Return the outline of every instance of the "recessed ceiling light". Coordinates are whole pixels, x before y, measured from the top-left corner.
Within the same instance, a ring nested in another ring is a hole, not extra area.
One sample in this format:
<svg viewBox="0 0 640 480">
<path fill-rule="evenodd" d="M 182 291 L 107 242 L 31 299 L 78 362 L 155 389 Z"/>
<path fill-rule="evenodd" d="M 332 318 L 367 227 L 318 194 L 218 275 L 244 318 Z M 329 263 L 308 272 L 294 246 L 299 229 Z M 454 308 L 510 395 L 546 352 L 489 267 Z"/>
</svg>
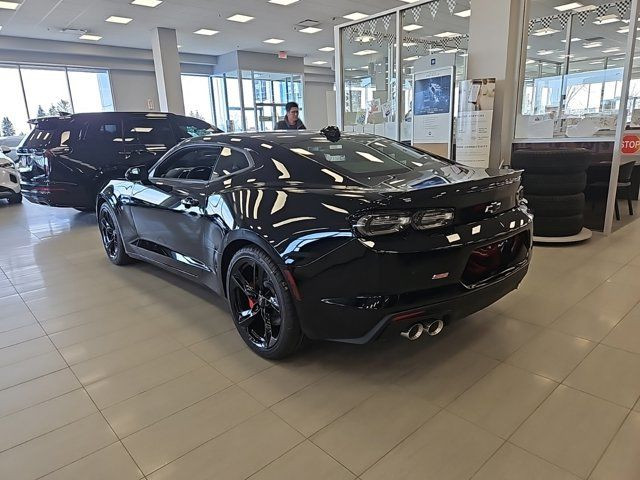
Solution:
<svg viewBox="0 0 640 480">
<path fill-rule="evenodd" d="M 462 34 L 453 32 L 447 32 L 449 31 L 445 32 L 433 35 L 436 37 L 443 38 L 454 38 L 462 36 Z"/>
<path fill-rule="evenodd" d="M 215 34 L 219 33 L 219 31 L 203 28 L 193 32 L 195 34 L 209 36 L 215 35 Z"/>
<path fill-rule="evenodd" d="M 526 61 L 526 64 L 531 64 L 535 63 L 535 61 L 530 59 Z"/>
<path fill-rule="evenodd" d="M 366 49 L 365 50 L 361 50 L 353 53 L 355 54 L 353 55 L 362 56 L 367 55 L 371 55 L 379 52 L 375 51 L 377 50 Z"/>
<path fill-rule="evenodd" d="M 420 0 L 399 0 L 406 3 L 414 3 Z"/>
<path fill-rule="evenodd" d="M 322 31 L 322 29 L 321 28 L 313 27 L 307 27 L 300 30 L 299 31 L 303 33 L 312 34 Z"/>
<path fill-rule="evenodd" d="M 420 58 L 419 56 L 410 56 L 412 57 L 408 57 L 403 60 L 409 62 L 411 61 L 414 61 Z"/>
<path fill-rule="evenodd" d="M 21 4 L 19 3 L 8 1 L 0 1 L 0 9 L 16 10 Z"/>
<path fill-rule="evenodd" d="M 254 17 L 246 15 L 240 14 L 235 14 L 227 18 L 227 20 L 241 23 L 245 23 L 254 19 Z"/>
<path fill-rule="evenodd" d="M 368 17 L 368 14 L 366 14 L 359 12 L 355 12 L 347 15 L 345 15 L 342 17 L 351 20 L 359 20 Z"/>
<path fill-rule="evenodd" d="M 579 7 L 574 9 L 575 12 L 583 12 L 595 10 L 597 9 L 597 6 L 593 5 L 587 5 L 585 6 Z"/>
<path fill-rule="evenodd" d="M 560 5 L 553 8 L 557 10 L 563 12 L 568 10 L 572 10 L 583 6 L 583 4 L 576 2 L 573 2 L 561 5 Z"/>
<path fill-rule="evenodd" d="M 446 50 L 442 53 L 452 54 L 450 53 L 457 53 L 459 50 L 457 48 L 454 48 Z"/>
<path fill-rule="evenodd" d="M 368 43 L 373 41 L 374 39 L 374 37 L 369 35 L 363 35 L 355 38 L 355 41 L 363 43 Z"/>
<path fill-rule="evenodd" d="M 313 61 L 312 64 L 319 65 L 323 65 L 328 63 L 325 61 Z"/>
<path fill-rule="evenodd" d="M 91 34 L 84 34 L 79 37 L 79 39 L 83 40 L 98 41 L 102 39 L 104 37 L 100 36 Z"/>
<path fill-rule="evenodd" d="M 597 18 L 593 23 L 593 24 L 598 25 L 602 25 L 619 22 L 620 18 L 615 14 L 608 14 L 610 15 L 606 15 L 598 17 Z"/>
<path fill-rule="evenodd" d="M 602 53 L 611 53 L 620 51 L 620 48 L 616 47 L 611 47 L 613 48 L 608 48 L 604 50 L 602 50 Z"/>
<path fill-rule="evenodd" d="M 299 1 L 300 0 L 269 0 L 269 3 L 271 3 L 284 6 L 290 5 Z"/>
<path fill-rule="evenodd" d="M 331 52 L 335 50 L 335 48 L 330 46 L 326 46 L 326 47 L 319 48 L 318 50 L 324 52 Z"/>
<path fill-rule="evenodd" d="M 131 2 L 134 6 L 135 5 L 143 6 L 152 8 L 156 7 L 162 3 L 162 0 L 134 0 Z"/>
<path fill-rule="evenodd" d="M 573 37 L 572 39 L 571 37 L 571 42 L 581 41 L 582 39 L 577 37 Z M 562 43 L 566 43 L 566 39 L 562 39 L 561 41 Z"/>
<path fill-rule="evenodd" d="M 601 65 L 603 62 L 603 60 L 599 60 L 597 61 L 589 62 L 590 65 Z"/>
<path fill-rule="evenodd" d="M 406 31 L 414 31 L 423 28 L 421 25 L 414 24 L 410 24 L 405 26 L 402 28 Z"/>
<path fill-rule="evenodd" d="M 551 35 L 559 32 L 560 31 L 549 27 L 545 27 L 547 28 L 542 28 L 537 30 L 532 33 L 532 35 L 537 36 L 542 36 Z"/>
<path fill-rule="evenodd" d="M 285 41 L 283 39 L 271 38 L 265 40 L 264 39 L 263 43 L 274 44 L 279 44 L 284 42 Z"/>
<path fill-rule="evenodd" d="M 121 24 L 127 24 L 131 22 L 132 18 L 116 16 L 109 16 L 105 21 L 107 22 Z"/>
<path fill-rule="evenodd" d="M 454 15 L 465 18 L 471 16 L 471 10 L 469 9 L 455 13 Z"/>
<path fill-rule="evenodd" d="M 537 54 L 542 56 L 544 55 L 548 55 L 554 53 L 554 50 L 539 50 L 537 53 Z"/>
</svg>

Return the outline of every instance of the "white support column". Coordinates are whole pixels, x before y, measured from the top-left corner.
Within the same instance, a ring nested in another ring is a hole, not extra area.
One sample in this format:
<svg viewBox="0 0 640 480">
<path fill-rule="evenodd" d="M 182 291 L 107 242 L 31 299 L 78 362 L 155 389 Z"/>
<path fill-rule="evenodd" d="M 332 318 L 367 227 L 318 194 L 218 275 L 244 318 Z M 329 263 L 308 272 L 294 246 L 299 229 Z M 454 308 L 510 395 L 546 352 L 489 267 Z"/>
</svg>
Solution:
<svg viewBox="0 0 640 480">
<path fill-rule="evenodd" d="M 467 79 L 496 77 L 496 84 L 491 145 L 490 167 L 497 167 L 502 163 L 510 163 L 518 94 L 518 81 L 522 35 L 524 27 L 526 5 L 530 0 L 470 0 L 471 8 L 469 49 Z"/>
<path fill-rule="evenodd" d="M 153 31 L 152 45 L 153 55 L 160 107 L 161 111 L 185 115 L 181 76 L 180 63 L 177 42 L 176 30 L 162 27 L 158 27 Z"/>
</svg>

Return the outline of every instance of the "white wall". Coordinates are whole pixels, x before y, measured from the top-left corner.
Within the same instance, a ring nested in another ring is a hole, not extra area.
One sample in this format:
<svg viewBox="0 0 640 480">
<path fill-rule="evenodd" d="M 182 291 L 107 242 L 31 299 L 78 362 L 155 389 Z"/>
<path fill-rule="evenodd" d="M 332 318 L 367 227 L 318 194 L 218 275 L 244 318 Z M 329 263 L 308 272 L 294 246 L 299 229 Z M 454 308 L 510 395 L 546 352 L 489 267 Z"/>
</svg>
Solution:
<svg viewBox="0 0 640 480">
<path fill-rule="evenodd" d="M 304 120 L 305 124 L 308 129 L 318 130 L 328 125 L 329 119 L 327 108 L 327 91 L 333 91 L 333 84 L 330 83 L 306 81 L 304 85 Z"/>
<path fill-rule="evenodd" d="M 111 70 L 110 73 L 111 87 L 116 111 L 148 111 L 148 99 L 151 99 L 153 106 L 153 110 L 159 111 L 159 101 L 155 73 L 151 71 Z"/>
</svg>

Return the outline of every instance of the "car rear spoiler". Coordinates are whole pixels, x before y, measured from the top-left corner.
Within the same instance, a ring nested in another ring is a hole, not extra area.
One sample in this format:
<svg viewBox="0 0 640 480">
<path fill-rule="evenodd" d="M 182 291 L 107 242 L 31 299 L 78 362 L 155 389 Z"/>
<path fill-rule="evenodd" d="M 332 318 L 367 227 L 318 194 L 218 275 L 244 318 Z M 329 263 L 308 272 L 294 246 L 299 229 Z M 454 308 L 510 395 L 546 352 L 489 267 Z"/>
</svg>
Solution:
<svg viewBox="0 0 640 480">
<path fill-rule="evenodd" d="M 59 112 L 59 115 L 55 116 L 47 116 L 30 119 L 29 118 L 28 123 L 35 126 L 36 125 L 43 122 L 47 122 L 52 121 L 66 119 L 71 117 L 71 114 L 67 112 Z"/>
</svg>

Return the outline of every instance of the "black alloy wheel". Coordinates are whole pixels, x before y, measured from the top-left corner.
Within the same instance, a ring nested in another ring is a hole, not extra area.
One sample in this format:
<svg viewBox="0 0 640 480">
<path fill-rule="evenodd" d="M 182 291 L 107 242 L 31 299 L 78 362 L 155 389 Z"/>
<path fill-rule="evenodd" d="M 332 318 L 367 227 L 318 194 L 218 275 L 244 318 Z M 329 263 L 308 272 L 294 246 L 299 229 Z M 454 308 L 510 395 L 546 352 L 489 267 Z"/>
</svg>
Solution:
<svg viewBox="0 0 640 480">
<path fill-rule="evenodd" d="M 128 256 L 124 250 L 121 237 L 119 231 L 115 218 L 109 206 L 105 203 L 101 205 L 98 216 L 98 224 L 104 248 L 109 260 L 116 265 L 124 265 L 130 263 L 132 259 Z"/>
<path fill-rule="evenodd" d="M 260 249 L 253 247 L 240 249 L 233 258 L 227 276 L 228 299 L 234 322 L 240 334 L 249 347 L 263 357 L 273 359 L 282 358 L 294 352 L 301 342 L 302 336 L 285 279 L 275 263 Z"/>
</svg>

